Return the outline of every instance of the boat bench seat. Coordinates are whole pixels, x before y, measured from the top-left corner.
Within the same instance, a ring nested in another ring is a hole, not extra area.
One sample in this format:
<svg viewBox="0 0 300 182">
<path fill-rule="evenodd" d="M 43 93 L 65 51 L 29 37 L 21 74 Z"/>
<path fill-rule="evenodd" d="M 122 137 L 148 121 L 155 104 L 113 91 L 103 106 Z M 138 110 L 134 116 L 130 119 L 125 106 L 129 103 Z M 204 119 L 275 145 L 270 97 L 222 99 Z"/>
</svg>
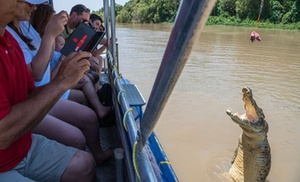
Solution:
<svg viewBox="0 0 300 182">
<path fill-rule="evenodd" d="M 122 86 L 126 92 L 126 97 L 130 106 L 135 108 L 137 112 L 137 117 L 136 115 L 135 120 L 139 119 L 141 120 L 143 116 L 143 112 L 142 107 L 143 106 L 147 103 L 146 102 L 141 93 L 137 87 L 136 85 L 132 84 L 122 84 Z"/>
</svg>

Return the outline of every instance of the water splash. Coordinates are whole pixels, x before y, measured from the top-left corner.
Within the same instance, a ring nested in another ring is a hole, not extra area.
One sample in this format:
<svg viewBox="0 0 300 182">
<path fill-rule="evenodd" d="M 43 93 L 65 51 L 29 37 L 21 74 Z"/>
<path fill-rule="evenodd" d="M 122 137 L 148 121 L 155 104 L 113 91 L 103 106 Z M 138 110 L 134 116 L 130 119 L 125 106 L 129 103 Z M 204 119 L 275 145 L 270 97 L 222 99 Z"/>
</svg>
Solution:
<svg viewBox="0 0 300 182">
<path fill-rule="evenodd" d="M 213 174 L 217 177 L 220 182 L 230 182 L 231 180 L 229 173 L 230 166 L 231 160 L 232 159 L 221 157 L 223 158 L 218 159 L 218 163 L 215 167 Z"/>
</svg>

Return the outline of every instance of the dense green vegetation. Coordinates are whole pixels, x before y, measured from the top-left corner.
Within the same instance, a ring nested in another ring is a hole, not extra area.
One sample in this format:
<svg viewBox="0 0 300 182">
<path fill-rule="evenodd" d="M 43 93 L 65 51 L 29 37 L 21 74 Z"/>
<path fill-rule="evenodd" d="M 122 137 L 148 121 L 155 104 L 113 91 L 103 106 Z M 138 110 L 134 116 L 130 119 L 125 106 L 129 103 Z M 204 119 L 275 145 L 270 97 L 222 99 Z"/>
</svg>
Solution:
<svg viewBox="0 0 300 182">
<path fill-rule="evenodd" d="M 217 0 L 207 23 L 208 24 L 232 25 L 237 26 L 255 26 L 271 28 L 277 28 L 300 29 L 300 0 Z M 123 6 L 119 5 L 116 5 L 116 21 L 120 23 L 163 23 L 168 22 L 172 23 L 176 17 L 176 13 L 180 3 L 180 0 L 131 0 Z M 95 13 L 103 15 L 103 9 L 101 9 Z"/>
</svg>

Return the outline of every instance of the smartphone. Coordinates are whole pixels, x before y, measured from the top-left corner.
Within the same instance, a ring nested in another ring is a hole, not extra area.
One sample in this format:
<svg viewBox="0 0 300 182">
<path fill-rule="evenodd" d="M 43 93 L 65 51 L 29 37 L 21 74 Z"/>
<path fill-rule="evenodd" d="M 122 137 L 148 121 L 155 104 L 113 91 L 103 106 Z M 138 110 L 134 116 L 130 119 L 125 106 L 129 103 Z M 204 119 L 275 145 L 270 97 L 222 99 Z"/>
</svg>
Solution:
<svg viewBox="0 0 300 182">
<path fill-rule="evenodd" d="M 73 52 L 77 52 L 81 50 L 86 51 L 93 52 L 97 47 L 97 46 L 106 33 L 104 32 L 97 32 L 91 27 L 83 23 L 80 23 L 77 27 L 67 39 L 65 44 L 61 51 L 62 55 L 66 56 L 70 53 Z"/>
</svg>

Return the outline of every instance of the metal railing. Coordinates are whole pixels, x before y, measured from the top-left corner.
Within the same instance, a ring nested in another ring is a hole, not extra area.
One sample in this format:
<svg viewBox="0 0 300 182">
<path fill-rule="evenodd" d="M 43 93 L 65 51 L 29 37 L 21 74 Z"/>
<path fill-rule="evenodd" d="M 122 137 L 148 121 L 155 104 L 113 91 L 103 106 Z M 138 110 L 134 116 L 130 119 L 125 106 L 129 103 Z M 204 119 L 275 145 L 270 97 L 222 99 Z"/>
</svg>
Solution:
<svg viewBox="0 0 300 182">
<path fill-rule="evenodd" d="M 121 120 L 123 122 L 117 123 L 119 131 L 125 152 L 125 162 L 129 172 L 128 176 L 130 177 L 130 181 L 139 181 L 137 172 L 136 174 L 137 169 L 133 169 L 135 161 L 139 163 L 143 161 L 139 166 L 144 170 L 147 171 L 147 175 L 143 181 L 156 181 L 156 177 L 153 171 L 150 161 L 149 161 L 147 153 L 142 149 L 139 156 L 139 159 L 135 159 L 132 155 L 134 146 L 137 140 L 139 130 L 133 114 L 132 109 L 129 104 L 128 99 L 127 101 L 128 96 L 122 85 L 124 84 L 124 80 L 118 72 L 116 66 L 112 66 L 113 65 L 113 57 L 112 53 L 108 50 L 108 58 L 109 64 L 113 68 L 109 69 L 111 72 L 112 81 L 116 89 L 115 98 L 116 101 L 115 106 L 116 104 L 120 105 L 120 109 L 123 114 Z"/>
<path fill-rule="evenodd" d="M 111 45 L 107 51 L 108 68 L 111 79 L 111 83 L 115 86 L 116 90 L 115 96 L 117 97 L 116 101 L 120 106 L 122 114 L 123 113 L 122 117 L 123 123 L 117 123 L 123 146 L 125 153 L 125 159 L 127 175 L 130 181 L 139 181 L 138 174 L 136 173 L 136 169 L 134 169 L 133 161 L 135 161 L 132 156 L 133 151 L 133 147 L 137 139 L 138 128 L 136 124 L 135 120 L 128 102 L 126 98 L 126 94 L 122 86 L 122 80 L 118 70 L 117 54 L 116 38 L 115 21 L 115 16 L 114 7 L 115 1 L 113 0 L 110 1 L 111 5 L 109 8 L 108 2 L 109 1 L 104 0 L 104 10 L 105 26 L 110 28 L 111 32 L 111 38 L 109 35 L 109 31 L 106 27 L 106 34 L 107 40 L 111 40 Z M 147 176 L 145 181 L 157 181 L 151 165 L 148 159 L 147 153 L 143 150 L 141 153 L 143 157 L 137 161 L 143 161 L 141 165 L 139 165 L 142 169 L 147 171 Z M 109 9 L 111 10 L 110 14 L 108 11 Z"/>
<path fill-rule="evenodd" d="M 124 128 L 120 130 L 122 141 L 126 142 L 130 145 L 125 147 L 125 157 L 127 165 L 130 166 L 133 162 L 134 172 L 129 168 L 129 181 L 135 181 L 139 180 L 144 182 L 153 181 L 157 181 L 156 177 L 144 148 L 150 135 L 153 131 L 155 126 L 184 67 L 195 41 L 197 41 L 216 0 L 182 0 L 180 4 L 176 18 L 162 62 L 155 80 L 143 118 L 140 123 L 140 127 L 137 127 L 133 114 L 131 113 L 129 104 L 126 98 L 126 94 L 122 86 L 121 76 L 118 70 L 118 66 L 115 61 L 117 53 L 116 54 L 115 24 L 114 9 L 115 1 L 111 0 L 111 13 L 109 18 L 108 8 L 109 8 L 108 1 L 104 0 L 105 22 L 106 28 L 111 19 L 111 37 L 109 36 L 108 27 L 106 30 L 108 40 L 111 38 L 113 46 L 109 50 L 107 55 L 109 62 L 109 67 L 111 79 L 116 89 L 116 99 L 121 108 L 123 115 L 123 123 L 117 126 Z M 124 140 L 130 140 L 128 142 Z"/>
</svg>

